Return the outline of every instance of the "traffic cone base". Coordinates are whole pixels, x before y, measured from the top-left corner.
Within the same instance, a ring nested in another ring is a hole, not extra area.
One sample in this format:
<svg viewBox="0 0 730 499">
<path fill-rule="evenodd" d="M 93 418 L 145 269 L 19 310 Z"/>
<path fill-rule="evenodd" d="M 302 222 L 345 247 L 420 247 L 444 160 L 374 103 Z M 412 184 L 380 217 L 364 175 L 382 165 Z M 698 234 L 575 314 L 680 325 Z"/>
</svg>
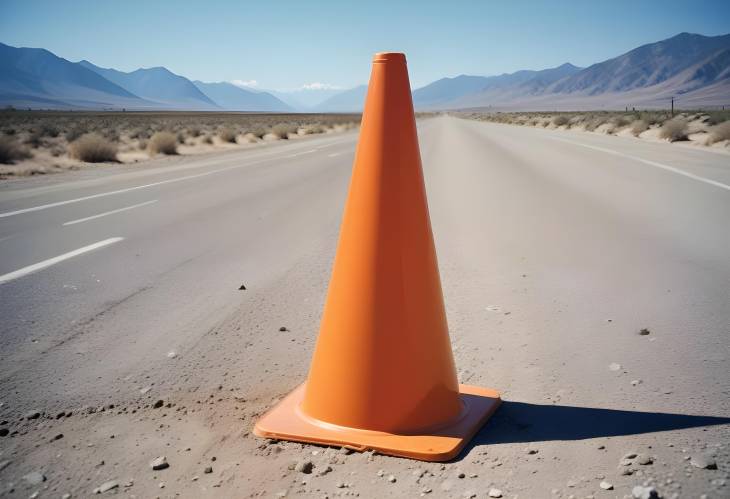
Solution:
<svg viewBox="0 0 730 499">
<path fill-rule="evenodd" d="M 439 427 L 407 434 L 397 434 L 338 426 L 318 420 L 306 415 L 300 408 L 305 392 L 306 384 L 302 384 L 257 422 L 254 429 L 254 434 L 261 437 L 325 445 L 346 447 L 360 452 L 371 450 L 384 454 L 426 461 L 447 461 L 457 456 L 464 446 L 485 423 L 501 404 L 500 394 L 495 390 L 468 385 L 459 385 L 459 395 L 462 406 L 462 411 L 457 418 Z"/>
</svg>

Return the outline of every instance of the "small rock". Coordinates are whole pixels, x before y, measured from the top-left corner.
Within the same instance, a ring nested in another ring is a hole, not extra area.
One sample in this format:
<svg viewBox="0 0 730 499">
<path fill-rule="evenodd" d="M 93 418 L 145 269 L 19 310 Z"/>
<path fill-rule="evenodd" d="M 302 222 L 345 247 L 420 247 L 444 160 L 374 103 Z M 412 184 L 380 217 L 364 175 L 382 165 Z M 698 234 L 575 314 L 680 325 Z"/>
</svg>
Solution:
<svg viewBox="0 0 730 499">
<path fill-rule="evenodd" d="M 7 428 L 0 428 L 0 437 L 3 437 L 8 435 L 9 433 L 9 429 Z"/>
<path fill-rule="evenodd" d="M 113 489 L 115 489 L 119 486 L 117 481 L 116 480 L 112 480 L 104 483 L 94 490 L 94 493 L 97 494 L 103 493 Z"/>
<path fill-rule="evenodd" d="M 295 471 L 300 472 L 306 474 L 310 474 L 314 468 L 314 464 L 310 461 L 309 460 L 305 460 L 297 463 L 295 467 Z"/>
<path fill-rule="evenodd" d="M 639 332 L 638 334 L 642 336 L 645 336 L 650 334 L 650 330 L 646 328 L 642 328 Z"/>
<path fill-rule="evenodd" d="M 72 495 L 70 493 L 66 493 L 61 496 L 61 499 L 71 499 Z"/>
<path fill-rule="evenodd" d="M 169 351 L 167 355 L 168 358 L 173 359 L 177 357 L 177 353 L 174 351 Z"/>
<path fill-rule="evenodd" d="M 634 499 L 659 499 L 660 497 L 658 493 L 655 488 L 650 486 L 646 487 L 638 485 L 640 486 L 635 486 L 632 490 L 632 495 Z"/>
<path fill-rule="evenodd" d="M 428 494 L 432 492 L 432 489 L 429 487 L 424 487 L 421 491 L 422 494 Z"/>
<path fill-rule="evenodd" d="M 51 439 L 54 441 L 62 439 L 65 436 L 61 433 L 57 434 Z"/>
<path fill-rule="evenodd" d="M 191 480 L 194 481 L 196 481 L 200 478 L 196 475 L 194 476 L 193 476 Z"/>
<path fill-rule="evenodd" d="M 697 468 L 704 469 L 709 469 L 713 470 L 717 469 L 717 465 L 715 460 L 711 456 L 703 455 L 697 455 L 691 457 L 690 462 L 691 465 Z"/>
<path fill-rule="evenodd" d="M 613 488 L 614 488 L 612 484 L 606 481 L 601 481 L 599 485 L 600 488 L 604 490 L 613 490 Z"/>
<path fill-rule="evenodd" d="M 380 469 L 379 471 L 378 469 L 377 476 L 381 477 L 385 475 L 385 474 L 384 470 Z"/>
<path fill-rule="evenodd" d="M 284 326 L 281 326 L 279 329 L 280 332 L 286 332 L 287 330 L 288 329 Z"/>
<path fill-rule="evenodd" d="M 472 499 L 477 497 L 477 495 L 475 492 L 471 491 L 465 491 L 463 495 L 464 498 L 467 499 Z"/>
<path fill-rule="evenodd" d="M 492 488 L 491 488 L 488 493 L 488 496 L 491 498 L 501 498 L 502 496 L 502 492 L 500 489 Z"/>
<path fill-rule="evenodd" d="M 653 463 L 653 459 L 649 456 L 647 455 L 641 454 L 637 457 L 636 462 L 640 465 L 650 465 Z"/>
<path fill-rule="evenodd" d="M 277 497 L 282 498 L 287 496 L 288 492 L 288 490 L 282 490 L 278 492 L 277 492 L 275 497 Z"/>
<path fill-rule="evenodd" d="M 27 474 L 22 477 L 23 480 L 30 485 L 37 485 L 47 480 L 46 479 L 45 475 L 38 471 L 34 471 Z"/>
<path fill-rule="evenodd" d="M 338 488 L 346 488 L 346 484 L 343 482 L 337 482 L 335 486 Z"/>
<path fill-rule="evenodd" d="M 316 474 L 319 476 L 323 476 L 333 471 L 333 468 L 332 467 L 328 465 L 322 469 Z"/>
<path fill-rule="evenodd" d="M 461 472 L 460 471 L 457 475 L 457 478 L 462 479 L 464 479 L 466 477 L 465 473 Z"/>
<path fill-rule="evenodd" d="M 245 290 L 247 289 L 243 283 L 238 289 L 239 290 Z"/>
<path fill-rule="evenodd" d="M 9 460 L 2 460 L 4 461 L 0 461 L 0 471 L 4 470 L 7 467 L 11 464 L 11 461 Z"/>
<path fill-rule="evenodd" d="M 144 394 L 143 395 L 149 392 L 153 388 L 150 386 L 146 386 L 148 387 L 144 387 L 139 390 L 140 394 Z"/>
<path fill-rule="evenodd" d="M 169 464 L 165 456 L 160 456 L 150 461 L 150 465 L 153 470 L 163 470 L 169 467 Z"/>
<path fill-rule="evenodd" d="M 634 459 L 639 455 L 635 452 L 629 452 L 623 456 L 623 459 L 627 459 L 632 460 Z"/>
<path fill-rule="evenodd" d="M 204 472 L 205 474 L 209 474 L 213 472 L 213 468 L 210 466 L 208 466 L 204 468 Z"/>
<path fill-rule="evenodd" d="M 25 415 L 25 419 L 32 420 L 37 419 L 39 418 L 41 414 L 39 411 L 33 410 L 32 410 Z"/>
<path fill-rule="evenodd" d="M 65 411 L 62 411 L 56 415 L 56 419 L 60 419 L 66 416 L 66 415 Z"/>
<path fill-rule="evenodd" d="M 643 382 L 639 379 L 635 379 L 637 380 L 632 380 L 631 383 L 632 386 L 637 386 Z"/>
<path fill-rule="evenodd" d="M 533 448 L 528 448 L 527 447 L 526 452 L 529 455 L 533 455 L 538 453 L 538 450 Z"/>
<path fill-rule="evenodd" d="M 397 480 L 395 476 L 393 475 L 389 475 L 387 479 L 389 483 L 395 483 Z"/>
<path fill-rule="evenodd" d="M 621 364 L 615 363 L 611 363 L 609 366 L 609 370 L 614 371 L 614 372 L 617 371 L 621 370 L 622 367 Z"/>
<path fill-rule="evenodd" d="M 164 403 L 164 401 L 162 400 L 158 400 L 153 404 L 153 408 L 157 409 L 163 407 Z"/>
</svg>

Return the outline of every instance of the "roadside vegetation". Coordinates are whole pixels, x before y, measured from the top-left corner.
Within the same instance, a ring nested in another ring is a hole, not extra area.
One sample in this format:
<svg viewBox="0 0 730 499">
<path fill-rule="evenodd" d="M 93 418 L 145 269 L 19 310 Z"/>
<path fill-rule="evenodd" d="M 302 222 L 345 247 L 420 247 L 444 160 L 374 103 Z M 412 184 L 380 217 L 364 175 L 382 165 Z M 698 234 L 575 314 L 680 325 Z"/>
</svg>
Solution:
<svg viewBox="0 0 730 499">
<path fill-rule="evenodd" d="M 4 110 L 0 112 L 0 178 L 50 173 L 110 162 L 129 163 L 141 163 L 159 155 L 194 154 L 237 147 L 248 147 L 271 141 L 295 139 L 306 135 L 335 133 L 355 128 L 359 125 L 360 116 L 356 114 L 274 114 L 228 113 L 138 112 L 67 112 Z"/>
<path fill-rule="evenodd" d="M 713 111 L 679 111 L 673 117 L 669 111 L 655 110 L 657 111 L 629 111 L 625 112 L 611 111 L 577 112 L 464 112 L 454 114 L 463 118 L 500 123 L 553 129 L 586 131 L 614 135 L 620 135 L 673 142 L 686 142 L 706 146 L 714 146 L 730 150 L 730 111 L 719 110 Z"/>
</svg>

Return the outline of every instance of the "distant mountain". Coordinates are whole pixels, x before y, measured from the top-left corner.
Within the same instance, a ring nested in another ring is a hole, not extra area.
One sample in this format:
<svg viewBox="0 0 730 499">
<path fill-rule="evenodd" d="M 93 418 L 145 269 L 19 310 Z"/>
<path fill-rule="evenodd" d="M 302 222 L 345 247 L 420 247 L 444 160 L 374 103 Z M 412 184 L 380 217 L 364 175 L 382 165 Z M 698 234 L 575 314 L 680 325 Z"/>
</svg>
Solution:
<svg viewBox="0 0 730 499">
<path fill-rule="evenodd" d="M 512 73 L 488 77 L 463 75 L 453 78 L 445 78 L 413 91 L 414 105 L 422 109 L 447 107 L 467 96 L 471 99 L 486 98 L 490 96 L 501 96 L 506 93 L 517 92 L 521 94 L 532 94 L 540 91 L 555 82 L 578 72 L 582 69 L 568 63 L 566 63 L 558 67 L 538 71 L 532 70 L 523 70 Z"/>
<path fill-rule="evenodd" d="M 195 110 L 220 110 L 220 107 L 189 80 L 173 73 L 164 67 L 142 68 L 128 73 L 108 68 L 102 68 L 84 60 L 78 64 L 91 70 L 136 95 L 145 99 L 159 103 L 165 108 Z"/>
<path fill-rule="evenodd" d="M 193 81 L 194 85 L 202 92 L 209 97 L 219 106 L 224 109 L 232 111 L 285 112 L 292 112 L 293 108 L 269 93 L 248 90 L 227 82 L 206 83 L 199 81 Z"/>
<path fill-rule="evenodd" d="M 34 48 L 17 48 L 0 43 L 0 105 L 20 107 L 61 109 L 84 108 L 135 108 L 139 109 L 152 108 L 154 104 L 145 100 L 90 70 L 77 64 L 56 56 L 47 50 Z"/>
<path fill-rule="evenodd" d="M 322 103 L 331 97 L 342 93 L 343 89 L 332 88 L 328 86 L 319 86 L 312 84 L 299 89 L 280 91 L 266 90 L 270 93 L 297 110 L 304 111 L 314 111 Z"/>
<path fill-rule="evenodd" d="M 496 109 L 583 109 L 620 108 L 625 106 L 666 107 L 671 97 L 678 97 L 677 103 L 684 107 L 730 104 L 730 35 L 709 37 L 695 34 L 683 33 L 669 39 L 641 46 L 619 56 L 578 71 L 571 68 L 568 74 L 561 77 L 545 80 L 536 85 L 536 80 L 495 91 L 487 89 L 447 102 L 444 107 L 455 108 L 492 107 Z"/>
<path fill-rule="evenodd" d="M 415 107 L 437 107 L 463 96 L 477 92 L 483 89 L 493 77 L 462 75 L 452 78 L 443 78 L 433 82 L 412 92 Z"/>
<path fill-rule="evenodd" d="M 619 109 L 625 107 L 667 107 L 672 96 L 682 108 L 730 105 L 730 35 L 714 36 L 682 33 L 669 39 L 641 46 L 617 57 L 583 68 L 568 63 L 544 70 L 525 70 L 493 76 L 462 75 L 452 78 L 443 78 L 412 91 L 415 110 L 438 110 L 488 108 L 495 110 L 552 110 Z M 0 106 L 64 109 L 126 109 L 225 110 L 273 112 L 290 111 L 350 112 L 362 110 L 367 89 L 364 85 L 342 91 L 316 82 L 293 91 L 265 92 L 245 89 L 226 82 L 214 83 L 193 82 L 162 67 L 137 70 L 129 73 L 99 67 L 87 61 L 73 63 L 42 49 L 18 48 L 0 44 Z"/>
<path fill-rule="evenodd" d="M 341 92 L 327 99 L 315 107 L 315 111 L 326 112 L 360 112 L 363 108 L 367 89 L 367 85 L 361 85 Z"/>
</svg>

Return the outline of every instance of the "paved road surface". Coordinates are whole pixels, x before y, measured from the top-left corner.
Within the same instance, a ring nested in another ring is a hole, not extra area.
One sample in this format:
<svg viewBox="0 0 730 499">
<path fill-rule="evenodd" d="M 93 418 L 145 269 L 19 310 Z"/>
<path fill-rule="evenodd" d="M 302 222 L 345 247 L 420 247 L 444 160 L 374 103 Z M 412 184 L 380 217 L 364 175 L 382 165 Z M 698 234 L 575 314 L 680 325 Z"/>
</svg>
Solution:
<svg viewBox="0 0 730 499">
<path fill-rule="evenodd" d="M 415 484 L 414 462 L 384 458 L 340 457 L 334 471 L 304 486 L 286 465 L 311 450 L 284 443 L 281 457 L 246 433 L 256 415 L 304 379 L 324 295 L 357 136 L 351 132 L 239 152 L 167 160 L 167 166 L 70 176 L 64 182 L 48 179 L 0 186 L 0 396 L 2 416 L 21 431 L 7 453 L 16 463 L 15 479 L 35 467 L 43 467 L 54 484 L 73 475 L 79 482 L 56 489 L 86 491 L 109 478 L 137 477 L 130 493 L 153 494 L 158 482 L 149 479 L 146 458 L 164 452 L 175 462 L 168 480 L 170 493 L 235 496 L 242 491 L 338 492 L 335 482 L 344 480 L 363 495 L 416 495 L 425 487 L 450 497 L 498 486 L 510 497 L 600 493 L 598 474 L 617 486 L 610 497 L 631 493 L 629 488 L 651 477 L 665 493 L 727 495 L 729 486 L 711 482 L 728 478 L 730 398 L 730 155 L 633 139 L 474 122 L 444 117 L 421 122 L 419 136 L 451 334 L 461 381 L 499 388 L 509 402 L 466 454 L 443 470 L 437 465 Z M 90 471 L 101 456 L 88 449 L 71 464 L 33 446 L 52 429 L 32 431 L 19 417 L 34 408 L 53 414 L 61 410 L 114 403 L 121 414 L 77 416 L 61 423 L 69 446 L 87 430 L 109 447 L 103 431 L 122 433 L 113 472 Z M 187 409 L 167 433 L 157 428 L 158 413 L 135 420 L 130 412 L 161 396 Z M 201 481 L 192 492 L 188 481 L 210 452 L 231 460 L 218 490 Z M 656 463 L 631 476 L 620 475 L 615 467 L 623 454 L 634 449 L 654 456 Z M 685 456 L 714 453 L 721 470 L 699 470 L 688 465 Z M 473 470 L 479 476 L 444 485 L 456 468 Z M 378 466 L 400 477 L 395 485 L 376 478 Z M 243 432 L 243 444 L 222 443 L 235 432 Z M 221 403 L 207 409 L 208 397 Z M 347 470 L 367 470 L 355 478 Z M 188 456 L 177 447 L 193 446 Z M 526 445 L 540 450 L 526 455 Z"/>
</svg>

